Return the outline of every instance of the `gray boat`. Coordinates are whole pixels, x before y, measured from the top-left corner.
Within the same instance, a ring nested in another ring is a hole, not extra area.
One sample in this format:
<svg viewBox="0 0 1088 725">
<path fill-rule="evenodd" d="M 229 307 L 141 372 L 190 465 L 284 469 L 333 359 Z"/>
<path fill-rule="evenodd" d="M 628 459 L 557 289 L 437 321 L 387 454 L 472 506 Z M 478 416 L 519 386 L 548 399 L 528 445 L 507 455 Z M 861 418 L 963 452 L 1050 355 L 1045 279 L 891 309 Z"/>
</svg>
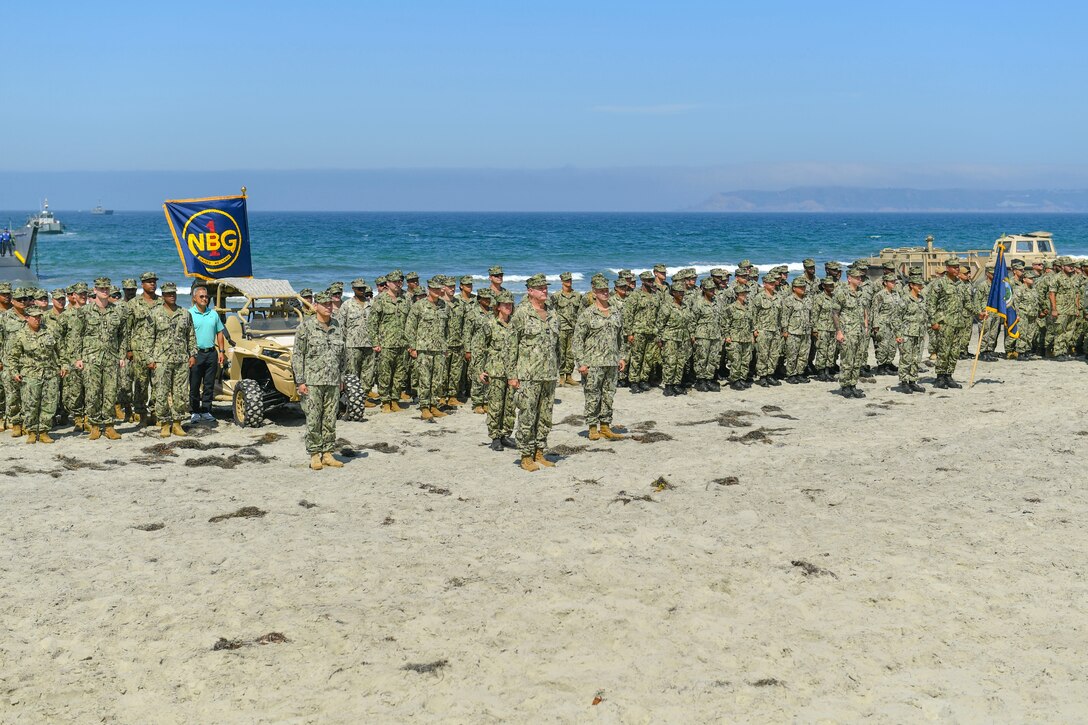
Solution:
<svg viewBox="0 0 1088 725">
<path fill-rule="evenodd" d="M 10 282 L 14 285 L 33 286 L 39 285 L 39 280 L 34 262 L 34 256 L 36 252 L 38 229 L 34 224 L 10 230 L 12 240 L 4 249 L 0 249 L 0 281 Z"/>
<path fill-rule="evenodd" d="M 63 224 L 54 215 L 49 209 L 48 199 L 45 199 L 42 208 L 38 214 L 28 217 L 27 224 L 37 226 L 39 234 L 62 234 L 64 230 Z"/>
</svg>

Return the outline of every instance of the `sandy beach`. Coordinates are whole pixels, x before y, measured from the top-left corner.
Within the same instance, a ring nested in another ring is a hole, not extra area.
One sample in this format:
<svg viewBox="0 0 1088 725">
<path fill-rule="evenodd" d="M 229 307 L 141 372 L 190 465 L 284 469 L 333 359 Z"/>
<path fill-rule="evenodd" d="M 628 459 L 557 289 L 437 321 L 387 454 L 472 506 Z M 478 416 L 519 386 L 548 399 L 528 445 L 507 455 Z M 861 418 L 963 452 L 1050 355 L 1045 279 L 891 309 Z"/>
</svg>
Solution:
<svg viewBox="0 0 1088 725">
<path fill-rule="evenodd" d="M 265 428 L 240 430 L 221 417 L 215 432 L 160 441 L 155 430 L 94 443 L 65 431 L 51 447 L 0 438 L 1 558 L 0 719 L 4 722 L 208 723 L 451 722 L 757 722 L 1078 721 L 1088 709 L 1084 470 L 1086 369 L 1083 363 L 981 362 L 975 388 L 909 396 L 890 391 L 894 378 L 862 383 L 867 400 L 844 400 L 822 383 L 672 398 L 618 392 L 615 421 L 642 440 L 589 443 L 581 423 L 582 391 L 560 388 L 551 443 L 559 465 L 530 475 L 517 467 L 517 453 L 488 451 L 483 418 L 464 410 L 436 423 L 407 412 L 338 425 L 344 447 L 358 452 L 342 470 L 308 471 L 298 411 L 281 411 Z M 263 515 L 210 520 L 253 506 Z"/>
</svg>

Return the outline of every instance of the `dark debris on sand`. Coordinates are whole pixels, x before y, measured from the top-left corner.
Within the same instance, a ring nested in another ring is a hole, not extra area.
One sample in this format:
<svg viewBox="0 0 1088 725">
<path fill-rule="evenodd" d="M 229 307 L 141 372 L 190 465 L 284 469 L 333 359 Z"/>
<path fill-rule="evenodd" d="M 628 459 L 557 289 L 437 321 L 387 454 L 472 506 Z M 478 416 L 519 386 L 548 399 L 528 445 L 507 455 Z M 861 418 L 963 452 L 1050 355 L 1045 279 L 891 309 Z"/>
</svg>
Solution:
<svg viewBox="0 0 1088 725">
<path fill-rule="evenodd" d="M 758 443 L 771 444 L 773 441 L 770 434 L 778 433 L 789 429 L 781 428 L 767 428 L 761 427 L 755 430 L 750 431 L 742 435 L 731 435 L 727 440 L 734 442 L 738 442 L 747 445 Z"/>
<path fill-rule="evenodd" d="M 214 523 L 233 518 L 257 518 L 264 517 L 268 512 L 253 506 L 247 506 L 230 513 L 214 516 L 208 521 Z"/>
<path fill-rule="evenodd" d="M 660 476 L 651 483 L 651 488 L 655 491 L 659 492 L 667 490 L 673 490 L 677 488 L 674 484 L 670 483 L 664 476 Z"/>
<path fill-rule="evenodd" d="M 164 523 L 148 523 L 132 526 L 131 528 L 142 531 L 148 532 L 160 530 L 166 527 Z"/>
<path fill-rule="evenodd" d="M 641 501 L 653 503 L 657 502 L 648 494 L 642 495 L 632 494 L 621 489 L 610 503 L 622 502 L 625 506 L 633 501 Z"/>
<path fill-rule="evenodd" d="M 838 579 L 837 575 L 833 572 L 827 569 L 818 566 L 803 560 L 794 560 L 790 563 L 795 567 L 801 569 L 802 574 L 807 577 L 814 577 L 829 576 Z"/>
<path fill-rule="evenodd" d="M 561 444 L 549 447 L 548 452 L 557 456 L 566 457 L 582 453 L 602 453 L 615 454 L 615 450 L 608 448 L 591 448 L 587 445 L 572 445 Z"/>
<path fill-rule="evenodd" d="M 728 476 L 714 479 L 709 483 L 711 483 L 723 486 L 735 486 L 740 484 L 739 478 L 735 476 Z"/>
<path fill-rule="evenodd" d="M 658 431 L 650 431 L 652 432 L 638 433 L 631 436 L 637 442 L 646 444 L 667 441 L 674 440 L 671 435 Z"/>
<path fill-rule="evenodd" d="M 440 659 L 429 663 L 408 663 L 401 667 L 402 670 L 414 672 L 420 674 L 436 674 L 441 670 L 445 668 L 449 665 L 448 660 L 444 659 Z"/>
</svg>

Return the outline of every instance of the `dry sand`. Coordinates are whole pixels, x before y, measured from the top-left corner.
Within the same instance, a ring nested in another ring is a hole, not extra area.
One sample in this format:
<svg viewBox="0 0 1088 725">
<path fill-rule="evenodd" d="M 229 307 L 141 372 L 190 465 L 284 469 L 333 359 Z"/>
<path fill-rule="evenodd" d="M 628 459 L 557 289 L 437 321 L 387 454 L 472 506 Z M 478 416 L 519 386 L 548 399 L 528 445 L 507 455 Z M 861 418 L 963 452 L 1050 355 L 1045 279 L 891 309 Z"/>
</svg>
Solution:
<svg viewBox="0 0 1088 725">
<path fill-rule="evenodd" d="M 52 447 L 0 441 L 3 540 L 0 660 L 0 718 L 5 722 L 199 723 L 456 721 L 749 722 L 1079 721 L 1088 711 L 1085 449 L 1085 365 L 1041 362 L 981 364 L 976 388 L 908 396 L 889 391 L 893 378 L 862 384 L 867 400 L 845 401 L 824 383 L 672 398 L 618 392 L 616 423 L 671 439 L 590 444 L 580 423 L 582 392 L 561 388 L 552 445 L 568 451 L 555 468 L 528 475 L 516 466 L 516 454 L 488 451 L 482 416 L 465 411 L 431 424 L 404 413 L 339 425 L 338 433 L 363 453 L 340 470 L 308 471 L 298 413 L 282 412 L 266 429 L 242 431 L 223 421 L 213 434 L 186 440 L 236 447 L 156 453 L 157 436 L 127 434 L 119 443 L 62 437 Z M 234 468 L 189 467 L 200 456 L 233 456 Z M 262 517 L 208 520 L 247 506 L 268 512 Z M 242 451 L 266 432 L 286 437 Z M 275 631 L 288 641 L 258 645 L 254 640 Z M 212 649 L 220 638 L 242 641 L 238 649 Z"/>
</svg>

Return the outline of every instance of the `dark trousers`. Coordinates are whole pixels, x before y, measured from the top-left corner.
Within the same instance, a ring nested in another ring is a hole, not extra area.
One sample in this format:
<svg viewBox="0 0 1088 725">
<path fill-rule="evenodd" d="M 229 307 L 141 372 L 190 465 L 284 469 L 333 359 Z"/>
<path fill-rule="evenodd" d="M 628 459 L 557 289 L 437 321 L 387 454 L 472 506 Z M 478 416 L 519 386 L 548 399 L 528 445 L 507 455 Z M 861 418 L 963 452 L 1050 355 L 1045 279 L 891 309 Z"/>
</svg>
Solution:
<svg viewBox="0 0 1088 725">
<path fill-rule="evenodd" d="M 217 350 L 213 349 L 197 352 L 195 365 L 189 370 L 190 382 L 190 410 L 194 413 L 209 413 L 214 393 L 215 380 L 219 369 L 218 363 Z"/>
</svg>

